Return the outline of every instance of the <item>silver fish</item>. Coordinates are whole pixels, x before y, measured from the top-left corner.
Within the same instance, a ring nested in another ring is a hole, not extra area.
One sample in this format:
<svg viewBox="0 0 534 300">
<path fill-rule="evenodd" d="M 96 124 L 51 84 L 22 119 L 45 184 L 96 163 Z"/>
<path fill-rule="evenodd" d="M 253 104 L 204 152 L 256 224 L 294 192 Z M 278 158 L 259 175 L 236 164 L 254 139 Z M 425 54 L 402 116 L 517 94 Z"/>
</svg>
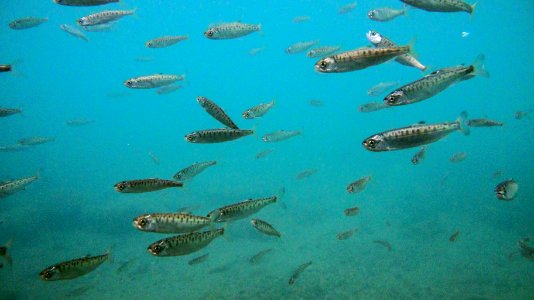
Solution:
<svg viewBox="0 0 534 300">
<path fill-rule="evenodd" d="M 48 21 L 48 18 L 32 17 L 25 17 L 27 18 L 23 18 L 15 20 L 9 23 L 9 27 L 12 29 L 16 30 L 20 30 L 32 28 L 42 24 Z"/>
<path fill-rule="evenodd" d="M 309 16 L 296 16 L 298 17 L 294 17 L 292 20 L 293 23 L 301 23 L 309 21 L 312 18 Z"/>
<path fill-rule="evenodd" d="M 45 281 L 64 280 L 68 279 L 72 279 L 89 273 L 97 268 L 104 262 L 110 258 L 110 252 L 105 254 L 96 256 L 87 256 L 80 258 L 56 264 L 49 267 L 40 272 L 40 278 Z"/>
<path fill-rule="evenodd" d="M 230 23 L 225 23 L 213 26 L 209 26 L 209 28 L 204 32 L 204 36 L 209 39 L 231 39 L 240 37 L 245 36 L 252 33 L 257 31 L 261 31 L 261 24 L 248 24 L 237 22 L 232 22 Z"/>
<path fill-rule="evenodd" d="M 17 114 L 22 114 L 22 110 L 21 109 L 13 108 L 4 108 L 0 107 L 0 117 L 5 117 Z"/>
<path fill-rule="evenodd" d="M 84 31 L 89 32 L 101 32 L 110 31 L 114 28 L 114 24 L 116 23 L 111 22 L 109 23 L 107 23 L 90 26 L 81 26 Z"/>
<path fill-rule="evenodd" d="M 465 124 L 465 120 L 467 116 L 467 112 L 462 112 L 461 116 L 454 122 L 447 122 L 425 125 L 427 124 L 417 124 L 410 126 L 387 131 L 373 135 L 364 140 L 362 144 L 367 150 L 375 152 L 397 150 L 421 146 L 435 142 L 443 138 L 452 132 L 459 130 L 465 135 L 469 135 L 469 129 Z"/>
<path fill-rule="evenodd" d="M 264 135 L 261 139 L 265 142 L 276 142 L 283 141 L 301 134 L 301 131 L 295 130 L 291 131 L 285 130 L 281 130 L 273 132 Z"/>
<path fill-rule="evenodd" d="M 72 127 L 78 127 L 88 125 L 93 123 L 96 121 L 92 120 L 83 118 L 79 119 L 75 119 L 69 120 L 65 122 L 66 125 Z"/>
<path fill-rule="evenodd" d="M 373 103 L 368 103 L 360 105 L 358 109 L 361 112 L 372 112 L 380 110 L 391 107 L 382 102 L 377 103 L 375 102 L 371 102 Z"/>
<path fill-rule="evenodd" d="M 471 66 L 458 66 L 445 68 L 435 71 L 416 81 L 407 84 L 390 93 L 384 98 L 384 102 L 390 106 L 407 105 L 425 100 L 443 91 L 453 84 L 479 76 L 489 77 L 489 76 L 483 65 L 484 57 L 483 55 L 479 55 Z"/>
<path fill-rule="evenodd" d="M 378 96 L 383 93 L 392 88 L 400 84 L 399 80 L 394 82 L 381 82 L 372 87 L 367 91 L 367 95 L 370 96 Z"/>
<path fill-rule="evenodd" d="M 465 152 L 459 152 L 454 154 L 449 158 L 450 162 L 454 163 L 458 163 L 466 159 L 467 157 L 467 153 Z"/>
<path fill-rule="evenodd" d="M 311 169 L 303 171 L 298 174 L 297 174 L 296 178 L 297 180 L 301 180 L 307 178 L 308 178 L 318 172 L 318 170 L 316 169 Z"/>
<path fill-rule="evenodd" d="M 155 178 L 148 178 L 150 179 L 130 180 L 126 181 L 122 181 L 114 185 L 114 189 L 118 192 L 125 193 L 140 193 L 157 191 L 168 188 L 181 187 L 183 186 L 183 183 L 175 181 L 168 180 Z"/>
<path fill-rule="evenodd" d="M 38 137 L 33 137 L 23 138 L 18 141 L 20 143 L 19 144 L 27 146 L 36 145 L 47 143 L 55 141 L 55 138 L 53 137 L 40 137 L 36 136 Z"/>
<path fill-rule="evenodd" d="M 252 264 L 257 264 L 264 256 L 272 251 L 272 248 L 268 248 L 260 251 L 249 259 L 249 263 Z"/>
<path fill-rule="evenodd" d="M 516 196 L 518 191 L 518 184 L 513 179 L 509 179 L 498 184 L 495 189 L 496 197 L 500 200 L 509 201 L 513 200 Z"/>
<path fill-rule="evenodd" d="M 181 235 L 175 236 L 157 241 L 151 244 L 147 249 L 150 254 L 161 257 L 168 256 L 177 256 L 186 255 L 198 251 L 207 246 L 216 238 L 224 234 L 224 228 L 200 232 L 194 232 Z"/>
<path fill-rule="evenodd" d="M 186 213 L 150 213 L 141 215 L 133 219 L 133 226 L 141 231 L 163 233 L 187 233 L 196 231 L 212 224 L 217 215 L 216 213 L 213 214 L 211 219 L 203 216 L 197 216 Z"/>
<path fill-rule="evenodd" d="M 235 129 L 239 129 L 238 127 L 224 111 L 224 110 L 211 100 L 205 97 L 201 96 L 199 96 L 198 98 L 197 96 L 197 101 L 205 110 L 205 111 L 218 121 L 224 125 L 230 128 Z"/>
<path fill-rule="evenodd" d="M 311 49 L 306 53 L 307 57 L 312 58 L 323 57 L 331 55 L 340 50 L 342 48 L 339 46 L 322 46 L 322 47 Z"/>
<path fill-rule="evenodd" d="M 275 104 L 275 100 L 271 100 L 273 101 L 266 103 L 262 103 L 253 107 L 248 109 L 242 113 L 243 118 L 247 119 L 251 119 L 261 117 L 267 113 Z"/>
<path fill-rule="evenodd" d="M 425 158 L 427 149 L 427 146 L 423 146 L 417 153 L 415 153 L 411 160 L 412 164 L 416 165 L 417 164 L 418 164 Z"/>
<path fill-rule="evenodd" d="M 265 50 L 265 47 L 256 47 L 258 48 L 253 48 L 248 51 L 248 54 L 252 56 L 254 56 L 260 53 L 264 50 Z"/>
<path fill-rule="evenodd" d="M 63 24 L 59 26 L 62 30 L 75 37 L 82 39 L 82 40 L 89 41 L 87 37 L 79 30 L 67 24 Z"/>
<path fill-rule="evenodd" d="M 372 178 L 372 176 L 365 176 L 349 184 L 346 189 L 348 193 L 357 193 L 363 191 L 368 183 Z"/>
<path fill-rule="evenodd" d="M 215 161 L 206 161 L 204 162 L 197 162 L 177 172 L 173 177 L 174 179 L 178 180 L 183 181 L 191 179 L 196 176 L 202 172 L 206 169 L 212 166 L 217 164 L 217 162 Z"/>
<path fill-rule="evenodd" d="M 351 207 L 353 208 L 348 208 L 344 210 L 344 215 L 347 216 L 354 216 L 358 214 L 359 214 L 360 210 L 359 207 Z"/>
<path fill-rule="evenodd" d="M 300 42 L 293 44 L 286 48 L 285 51 L 288 54 L 295 54 L 303 52 L 316 45 L 319 44 L 319 40 L 311 40 L 313 41 L 308 41 Z"/>
<path fill-rule="evenodd" d="M 473 127 L 488 127 L 499 126 L 503 126 L 503 123 L 499 121 L 489 119 L 485 119 L 484 118 L 480 119 L 470 119 L 467 123 L 468 126 Z"/>
<path fill-rule="evenodd" d="M 350 230 L 338 233 L 336 236 L 337 239 L 340 240 L 344 240 L 348 239 L 353 236 L 356 231 L 357 233 L 357 229 L 354 229 Z"/>
<path fill-rule="evenodd" d="M 252 226 L 259 231 L 265 234 L 278 237 L 281 237 L 281 234 L 270 224 L 262 220 L 258 219 L 252 219 L 251 222 Z"/>
<path fill-rule="evenodd" d="M 293 272 L 288 282 L 289 284 L 290 285 L 294 284 L 302 272 L 312 264 L 311 260 L 297 267 Z"/>
<path fill-rule="evenodd" d="M 356 8 L 357 4 L 357 2 L 353 2 L 344 5 L 339 8 L 338 13 L 339 14 L 346 14 L 351 12 Z"/>
<path fill-rule="evenodd" d="M 104 11 L 89 15 L 81 18 L 76 21 L 81 26 L 92 26 L 112 22 L 118 20 L 123 17 L 135 14 L 135 10 L 110 10 L 108 11 Z"/>
<path fill-rule="evenodd" d="M 398 46 L 385 36 L 373 30 L 371 30 L 365 34 L 367 38 L 376 48 L 390 47 Z M 399 63 L 408 66 L 414 67 L 422 71 L 424 71 L 428 68 L 421 63 L 413 56 L 409 54 L 404 54 L 396 57 L 395 60 Z"/>
<path fill-rule="evenodd" d="M 209 255 L 209 253 L 206 253 L 206 254 L 199 256 L 189 261 L 188 264 L 192 266 L 192 265 L 196 265 L 204 262 L 208 259 Z"/>
<path fill-rule="evenodd" d="M 210 129 L 197 131 L 190 133 L 185 136 L 185 141 L 193 143 L 218 143 L 225 142 L 241 138 L 250 135 L 254 134 L 254 130 L 246 130 L 226 128 L 220 129 Z"/>
<path fill-rule="evenodd" d="M 474 14 L 476 4 L 472 5 L 460 0 L 400 0 L 403 2 L 411 6 L 424 10 L 432 12 L 466 12 L 470 14 Z"/>
<path fill-rule="evenodd" d="M 255 157 L 257 159 L 265 158 L 266 157 L 275 150 L 271 149 L 267 149 L 265 150 L 264 150 L 256 154 Z"/>
<path fill-rule="evenodd" d="M 155 164 L 158 165 L 160 164 L 160 160 L 151 150 L 150 152 L 149 150 L 148 155 Z"/>
<path fill-rule="evenodd" d="M 61 5 L 70 6 L 94 6 L 107 4 L 119 2 L 121 0 L 54 0 L 54 2 Z"/>
<path fill-rule="evenodd" d="M 18 144 L 14 144 L 12 145 L 0 146 L 0 152 L 16 152 L 24 150 L 26 150 L 31 147 L 24 145 Z"/>
<path fill-rule="evenodd" d="M 372 10 L 367 13 L 368 18 L 375 21 L 386 22 L 394 19 L 399 16 L 404 15 L 406 15 L 407 9 L 406 7 L 402 9 L 395 9 L 388 7 L 385 7 L 381 8 L 377 8 Z"/>
<path fill-rule="evenodd" d="M 251 199 L 219 208 L 213 211 L 208 214 L 208 218 L 212 218 L 214 214 L 217 215 L 216 222 L 225 222 L 234 221 L 245 218 L 251 215 L 256 213 L 266 206 L 273 203 L 277 202 L 278 196 L 273 196 L 271 197 L 255 199 Z"/>
<path fill-rule="evenodd" d="M 154 75 L 149 75 L 130 78 L 124 82 L 124 85 L 129 88 L 140 89 L 146 89 L 157 88 L 175 83 L 176 81 L 180 81 L 185 80 L 185 75 L 163 74 L 152 74 Z"/>
<path fill-rule="evenodd" d="M 156 92 L 159 95 L 166 95 L 174 92 L 182 88 L 182 86 L 180 85 L 170 84 L 172 85 L 167 85 L 159 88 Z"/>
<path fill-rule="evenodd" d="M 144 45 L 148 48 L 163 48 L 171 46 L 180 42 L 188 39 L 188 36 L 165 36 L 157 38 L 147 41 Z"/>
<path fill-rule="evenodd" d="M 21 190 L 25 189 L 25 187 L 37 180 L 39 178 L 39 174 L 35 174 L 37 175 L 27 177 L 0 182 L 0 198 L 4 198 L 13 194 Z"/>
</svg>

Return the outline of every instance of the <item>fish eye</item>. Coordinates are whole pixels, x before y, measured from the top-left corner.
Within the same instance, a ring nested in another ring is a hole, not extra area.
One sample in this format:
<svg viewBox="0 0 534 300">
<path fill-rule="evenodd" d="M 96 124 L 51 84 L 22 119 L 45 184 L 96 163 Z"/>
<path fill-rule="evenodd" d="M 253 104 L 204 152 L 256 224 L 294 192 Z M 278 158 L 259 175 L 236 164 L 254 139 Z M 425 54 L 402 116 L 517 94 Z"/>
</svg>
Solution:
<svg viewBox="0 0 534 300">
<path fill-rule="evenodd" d="M 152 248 L 153 252 L 156 253 L 156 254 L 161 252 L 162 251 L 162 247 L 159 245 L 154 245 Z"/>
<path fill-rule="evenodd" d="M 206 34 L 208 37 L 212 37 L 214 32 L 213 33 L 213 29 L 212 31 L 211 29 L 207 31 Z"/>
<path fill-rule="evenodd" d="M 377 32 L 373 31 L 371 31 L 370 35 L 374 37 L 375 36 L 377 35 Z"/>
<path fill-rule="evenodd" d="M 376 142 L 374 140 L 370 139 L 367 141 L 367 145 L 372 148 L 374 148 L 376 146 Z"/>
<path fill-rule="evenodd" d="M 147 223 L 146 218 L 145 220 L 144 218 L 140 220 L 139 223 L 140 226 L 144 227 Z"/>
<path fill-rule="evenodd" d="M 320 66 L 322 69 L 326 69 L 327 65 L 327 62 L 324 60 L 322 60 L 320 64 Z"/>
<path fill-rule="evenodd" d="M 132 85 L 132 81 L 131 80 L 127 80 L 129 81 L 126 81 L 126 85 L 128 86 L 131 86 Z"/>
<path fill-rule="evenodd" d="M 372 9 L 370 12 L 369 10 L 368 17 L 373 17 L 375 13 L 374 9 L 373 11 Z M 374 32 L 370 34 L 373 36 L 376 34 Z"/>
<path fill-rule="evenodd" d="M 147 45 L 148 47 L 152 46 L 153 43 L 152 42 L 148 42 Z"/>
</svg>

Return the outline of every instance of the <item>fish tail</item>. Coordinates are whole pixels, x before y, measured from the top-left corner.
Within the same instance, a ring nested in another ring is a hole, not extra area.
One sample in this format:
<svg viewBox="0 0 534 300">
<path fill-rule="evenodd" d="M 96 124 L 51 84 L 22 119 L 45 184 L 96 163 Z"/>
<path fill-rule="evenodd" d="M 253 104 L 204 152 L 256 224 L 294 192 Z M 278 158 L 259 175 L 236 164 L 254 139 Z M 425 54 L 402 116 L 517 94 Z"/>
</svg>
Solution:
<svg viewBox="0 0 534 300">
<path fill-rule="evenodd" d="M 417 53 L 415 45 L 417 37 L 415 35 L 410 41 L 407 46 L 408 48 L 408 52 L 406 53 L 416 58 L 418 57 L 418 53 Z"/>
<path fill-rule="evenodd" d="M 472 5 L 470 5 L 471 11 L 470 13 L 471 17 L 473 16 L 476 8 L 476 6 L 478 2 L 476 2 Z"/>
<path fill-rule="evenodd" d="M 456 122 L 458 125 L 458 130 L 459 130 L 466 136 L 470 134 L 470 132 L 469 128 L 466 123 L 467 117 L 468 117 L 468 113 L 466 111 L 462 111 L 460 115 L 456 120 Z"/>
<path fill-rule="evenodd" d="M 221 214 L 221 211 L 217 209 L 217 210 L 213 211 L 215 212 L 209 216 L 210 220 L 210 225 L 213 225 Z"/>
<path fill-rule="evenodd" d="M 484 64 L 485 56 L 484 54 L 479 54 L 476 58 L 472 65 L 474 69 L 472 73 L 475 76 L 482 76 L 486 78 L 489 78 L 490 76 L 489 72 L 486 69 Z"/>
</svg>

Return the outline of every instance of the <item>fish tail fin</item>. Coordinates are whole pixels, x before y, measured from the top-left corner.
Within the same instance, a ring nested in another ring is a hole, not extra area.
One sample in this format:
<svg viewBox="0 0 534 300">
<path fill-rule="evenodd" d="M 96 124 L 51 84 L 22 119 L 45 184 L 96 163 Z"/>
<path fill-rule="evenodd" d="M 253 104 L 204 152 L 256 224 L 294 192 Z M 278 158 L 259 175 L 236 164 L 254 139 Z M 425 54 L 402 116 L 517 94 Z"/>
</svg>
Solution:
<svg viewBox="0 0 534 300">
<path fill-rule="evenodd" d="M 230 224 L 230 223 L 228 220 L 222 228 L 221 227 L 222 231 L 222 234 L 221 234 L 223 238 L 224 239 L 228 242 L 231 242 L 231 239 L 228 233 L 228 228 Z"/>
<path fill-rule="evenodd" d="M 112 248 L 114 247 L 109 247 L 111 248 L 107 249 L 105 254 L 107 254 L 107 260 L 110 261 L 108 262 L 112 264 L 114 260 L 114 256 L 112 256 Z"/>
<path fill-rule="evenodd" d="M 407 46 L 408 48 L 408 52 L 406 53 L 416 58 L 418 57 L 418 54 L 415 46 L 417 38 L 415 35 L 409 42 Z"/>
<path fill-rule="evenodd" d="M 474 14 L 476 7 L 478 3 L 479 2 L 476 2 L 472 5 L 470 5 L 471 11 L 470 13 L 471 17 L 472 18 Z"/>
<path fill-rule="evenodd" d="M 469 128 L 466 123 L 467 117 L 468 117 L 468 113 L 466 111 L 462 111 L 460 115 L 456 120 L 456 122 L 458 125 L 458 130 L 459 130 L 466 136 L 470 134 L 470 132 Z"/>
<path fill-rule="evenodd" d="M 486 69 L 484 64 L 485 56 L 484 54 L 479 54 L 476 58 L 472 65 L 474 69 L 472 74 L 475 76 L 481 76 L 487 78 L 491 77 L 490 76 L 489 72 Z"/>
<path fill-rule="evenodd" d="M 425 76 L 431 73 L 432 73 L 432 71 L 435 67 L 431 65 L 427 65 L 424 70 L 421 70 Z"/>
</svg>

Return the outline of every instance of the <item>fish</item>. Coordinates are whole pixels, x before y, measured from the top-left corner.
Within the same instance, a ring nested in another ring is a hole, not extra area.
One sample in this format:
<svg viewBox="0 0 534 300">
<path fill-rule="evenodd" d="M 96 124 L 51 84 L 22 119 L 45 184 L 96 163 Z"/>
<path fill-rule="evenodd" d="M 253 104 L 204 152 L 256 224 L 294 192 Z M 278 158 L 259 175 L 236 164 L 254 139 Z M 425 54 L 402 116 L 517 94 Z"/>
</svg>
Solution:
<svg viewBox="0 0 534 300">
<path fill-rule="evenodd" d="M 275 150 L 271 149 L 267 149 L 265 150 L 264 150 L 256 154 L 255 157 L 257 159 L 265 158 L 266 157 Z"/>
<path fill-rule="evenodd" d="M 102 5 L 119 2 L 121 0 L 55 0 L 53 1 L 57 4 L 68 6 L 95 6 Z"/>
<path fill-rule="evenodd" d="M 76 21 L 81 26 L 92 26 L 116 21 L 123 17 L 135 14 L 135 9 L 133 10 L 112 10 L 104 11 L 92 14 L 81 18 Z"/>
<path fill-rule="evenodd" d="M 47 17 L 41 18 L 43 17 L 27 17 L 19 19 L 10 22 L 8 26 L 12 29 L 17 30 L 22 30 L 32 28 L 40 25 L 48 21 Z"/>
<path fill-rule="evenodd" d="M 525 117 L 529 116 L 530 114 L 530 112 L 521 111 L 517 111 L 516 113 L 515 111 L 514 117 L 515 119 L 520 120 Z"/>
<path fill-rule="evenodd" d="M 425 157 L 426 155 L 427 148 L 428 147 L 424 146 L 420 148 L 420 150 L 416 153 L 415 153 L 411 160 L 412 164 L 416 165 L 420 163 Z"/>
<path fill-rule="evenodd" d="M 12 145 L 0 146 L 0 152 L 16 152 L 24 150 L 26 150 L 31 147 L 30 146 L 18 144 L 14 144 Z"/>
<path fill-rule="evenodd" d="M 496 170 L 498 171 L 493 172 L 492 176 L 493 178 L 497 178 L 501 176 L 502 175 L 502 171 L 500 170 Z"/>
<path fill-rule="evenodd" d="M 13 194 L 21 190 L 23 190 L 30 184 L 39 179 L 39 174 L 35 174 L 37 175 L 25 177 L 17 179 L 10 180 L 2 182 L 0 182 L 0 198 L 4 198 Z"/>
<path fill-rule="evenodd" d="M 384 7 L 382 8 L 378 8 L 371 10 L 367 13 L 368 18 L 374 21 L 386 22 L 394 19 L 399 16 L 406 15 L 407 13 L 407 6 L 402 9 L 395 9 L 388 7 Z"/>
<path fill-rule="evenodd" d="M 416 81 L 407 84 L 397 89 L 390 93 L 384 98 L 384 102 L 391 106 L 395 106 L 411 104 L 428 99 L 443 91 L 454 84 L 466 80 L 473 78 L 477 76 L 490 77 L 484 67 L 484 56 L 482 54 L 478 56 L 473 64 L 469 66 L 459 66 L 444 68 L 433 72 Z"/>
<path fill-rule="evenodd" d="M 206 254 L 199 256 L 195 258 L 194 258 L 187 263 L 192 266 L 192 265 L 196 265 L 204 262 L 208 259 L 209 255 L 209 253 L 206 253 Z"/>
<path fill-rule="evenodd" d="M 357 2 L 353 2 L 344 5 L 339 8 L 338 13 L 339 14 L 346 14 L 351 12 L 356 8 L 357 4 Z"/>
<path fill-rule="evenodd" d="M 373 241 L 373 242 L 383 246 L 388 250 L 386 251 L 390 251 L 392 250 L 392 246 L 391 245 L 388 241 L 382 240 L 377 240 Z"/>
<path fill-rule="evenodd" d="M 508 179 L 498 184 L 495 189 L 496 197 L 500 200 L 506 201 L 510 201 L 514 199 L 516 197 L 518 190 L 518 184 L 512 179 Z"/>
<path fill-rule="evenodd" d="M 370 103 L 366 103 L 359 106 L 358 109 L 361 112 L 367 113 L 368 112 L 373 112 L 387 108 L 391 107 L 390 106 L 382 102 L 374 102 Z"/>
<path fill-rule="evenodd" d="M 114 27 L 115 22 L 110 22 L 112 23 L 107 23 L 89 26 L 81 26 L 82 30 L 88 32 L 100 32 L 111 31 Z"/>
<path fill-rule="evenodd" d="M 531 260 L 534 260 L 534 248 L 528 245 L 529 241 L 530 243 L 530 238 L 526 237 L 525 238 L 521 238 L 518 242 L 519 253 L 523 256 Z"/>
<path fill-rule="evenodd" d="M 312 58 L 323 57 L 331 55 L 340 50 L 342 48 L 339 46 L 323 46 L 321 47 L 320 47 L 308 50 L 306 54 L 307 57 Z"/>
<path fill-rule="evenodd" d="M 65 297 L 69 299 L 71 299 L 75 297 L 78 297 L 83 295 L 96 286 L 93 285 L 89 285 L 87 286 L 83 286 L 75 289 L 65 294 Z"/>
<path fill-rule="evenodd" d="M 0 65 L 0 72 L 8 72 L 12 71 L 12 65 L 10 64 L 2 64 L 4 65 Z"/>
<path fill-rule="evenodd" d="M 351 230 L 350 230 L 338 233 L 336 236 L 337 239 L 340 240 L 345 240 L 353 236 L 354 233 L 357 232 L 357 229 L 353 229 Z"/>
<path fill-rule="evenodd" d="M 157 191 L 168 188 L 177 187 L 182 187 L 183 183 L 175 181 L 168 180 L 155 178 L 148 178 L 150 179 L 130 180 L 126 181 L 122 181 L 114 185 L 115 191 L 123 193 L 140 193 Z"/>
<path fill-rule="evenodd" d="M 223 227 L 219 229 L 199 232 L 193 232 L 171 237 L 156 241 L 148 246 L 147 251 L 151 254 L 158 257 L 186 255 L 200 250 L 207 246 L 218 237 L 222 236 L 225 231 Z"/>
<path fill-rule="evenodd" d="M 293 23 L 301 23 L 309 21 L 312 18 L 309 16 L 296 16 L 298 17 L 294 17 L 292 20 Z"/>
<path fill-rule="evenodd" d="M 476 4 L 472 5 L 466 2 L 459 0 L 400 0 L 404 3 L 409 5 L 426 11 L 433 12 L 466 12 L 472 15 L 474 13 Z"/>
<path fill-rule="evenodd" d="M 354 216 L 358 214 L 359 214 L 360 210 L 359 207 L 351 207 L 353 208 L 348 208 L 344 210 L 344 215 L 347 216 Z"/>
<path fill-rule="evenodd" d="M 55 138 L 53 137 L 30 137 L 26 138 L 23 138 L 18 141 L 19 144 L 27 146 L 37 145 L 51 142 L 55 141 Z"/>
<path fill-rule="evenodd" d="M 281 130 L 273 132 L 264 135 L 261 139 L 265 142 L 276 142 L 283 141 L 301 134 L 301 131 L 295 130 L 291 131 L 285 130 Z"/>
<path fill-rule="evenodd" d="M 178 90 L 182 88 L 182 86 L 180 85 L 170 84 L 172 85 L 168 85 L 160 87 L 156 92 L 159 95 L 164 95 L 169 94 Z"/>
<path fill-rule="evenodd" d="M 275 100 L 271 100 L 273 101 L 266 103 L 262 103 L 246 110 L 242 113 L 243 118 L 248 119 L 252 119 L 264 116 L 275 104 Z"/>
<path fill-rule="evenodd" d="M 375 97 L 373 96 L 378 96 L 384 93 L 388 90 L 394 87 L 399 85 L 401 83 L 398 81 L 394 81 L 396 82 L 381 82 L 372 87 L 367 91 L 367 95 L 370 96 Z"/>
<path fill-rule="evenodd" d="M 276 230 L 272 225 L 262 220 L 258 219 L 252 219 L 251 222 L 252 226 L 259 231 L 267 235 L 275 236 L 280 238 L 281 237 L 281 233 Z"/>
<path fill-rule="evenodd" d="M 256 25 L 257 24 L 249 24 L 238 22 L 233 22 L 229 23 L 224 23 L 217 25 L 212 25 L 204 32 L 204 36 L 209 39 L 217 40 L 224 39 L 232 39 L 242 37 L 251 34 L 251 33 L 261 31 L 262 27 L 261 23 Z"/>
<path fill-rule="evenodd" d="M 421 146 L 435 142 L 445 137 L 455 131 L 460 131 L 465 135 L 469 135 L 469 129 L 465 124 L 465 120 L 467 117 L 467 112 L 464 111 L 454 122 L 447 122 L 432 124 L 417 124 L 397 129 L 390 130 L 375 134 L 365 139 L 362 144 L 367 150 L 375 152 L 398 150 Z"/>
<path fill-rule="evenodd" d="M 211 219 L 214 215 L 218 215 L 214 222 L 226 222 L 239 220 L 245 218 L 254 214 L 258 212 L 266 206 L 277 202 L 278 198 L 276 195 L 271 197 L 255 199 L 250 199 L 230 205 L 224 206 L 213 211 L 206 216 Z"/>
<path fill-rule="evenodd" d="M 357 193 L 363 191 L 368 183 L 372 178 L 372 176 L 365 176 L 349 184 L 346 189 L 349 193 Z"/>
<path fill-rule="evenodd" d="M 157 88 L 175 83 L 175 82 L 185 80 L 185 75 L 163 74 L 154 74 L 150 75 L 135 77 L 128 79 L 124 82 L 124 85 L 129 88 L 138 89 L 146 89 Z"/>
<path fill-rule="evenodd" d="M 151 150 L 150 152 L 149 150 L 148 155 L 155 164 L 158 165 L 160 164 L 160 160 Z"/>
<path fill-rule="evenodd" d="M 216 143 L 225 142 L 241 138 L 250 135 L 254 134 L 254 130 L 246 130 L 226 128 L 220 129 L 211 129 L 196 131 L 190 133 L 185 136 L 185 141 L 193 143 Z"/>
<path fill-rule="evenodd" d="M 264 50 L 265 50 L 265 47 L 256 47 L 258 48 L 253 48 L 248 51 L 248 53 L 250 56 L 254 56 L 260 53 Z"/>
<path fill-rule="evenodd" d="M 366 34 L 367 39 L 377 48 L 390 47 L 394 47 L 398 45 L 390 40 L 390 39 L 374 30 L 369 30 Z M 403 65 L 414 67 L 424 72 L 427 68 L 412 55 L 408 54 L 404 54 L 396 57 L 394 60 Z"/>
<path fill-rule="evenodd" d="M 468 120 L 467 125 L 471 127 L 488 127 L 499 126 L 503 126 L 503 123 L 499 121 L 488 119 L 480 118 L 482 119 L 472 119 Z"/>
<path fill-rule="evenodd" d="M 316 45 L 321 41 L 318 40 L 313 40 L 309 41 L 306 41 L 298 42 L 289 46 L 284 51 L 288 54 L 295 54 L 303 52 Z"/>
<path fill-rule="evenodd" d="M 464 38 L 468 37 L 470 34 L 471 33 L 467 32 L 463 31 L 465 32 L 461 32 L 461 37 Z"/>
<path fill-rule="evenodd" d="M 217 161 L 207 161 L 203 162 L 196 162 L 193 164 L 177 172 L 173 177 L 174 179 L 178 180 L 183 181 L 191 179 L 196 176 L 202 172 L 206 169 L 217 164 Z"/>
<path fill-rule="evenodd" d="M 461 231 L 457 230 L 449 237 L 449 241 L 451 242 L 455 242 L 457 239 L 460 233 L 460 232 Z"/>
<path fill-rule="evenodd" d="M 207 226 L 211 225 L 218 216 L 215 212 L 210 218 L 202 216 L 197 216 L 186 213 L 150 213 L 138 216 L 133 219 L 133 226 L 141 231 L 163 233 L 187 233 L 199 230 Z"/>
<path fill-rule="evenodd" d="M 9 266 L 11 266 L 13 262 L 12 263 L 12 258 L 10 254 L 10 248 L 11 250 L 13 240 L 11 239 L 4 245 L 0 246 L 0 257 L 4 259 L 6 259 L 5 260 Z"/>
<path fill-rule="evenodd" d="M 10 108 L 0 107 L 0 117 L 4 117 L 11 116 L 17 114 L 22 114 L 22 110 L 17 108 Z"/>
<path fill-rule="evenodd" d="M 139 259 L 137 258 L 132 258 L 124 262 L 120 263 L 120 265 L 117 269 L 116 271 L 117 273 L 121 273 L 131 268 L 134 263 Z"/>
<path fill-rule="evenodd" d="M 302 179 L 308 178 L 318 172 L 318 170 L 316 169 L 311 169 L 303 171 L 298 174 L 297 173 L 296 179 L 299 180 L 304 180 Z"/>
<path fill-rule="evenodd" d="M 324 58 L 316 62 L 315 66 L 315 70 L 322 73 L 334 73 L 355 71 L 364 69 L 373 66 L 381 64 L 400 55 L 408 53 L 411 51 L 411 45 L 399 46 L 374 48 L 364 47 L 353 50 L 343 52 L 330 56 Z"/>
<path fill-rule="evenodd" d="M 89 39 L 79 30 L 67 24 L 62 24 L 58 27 L 64 31 L 73 36 L 81 39 L 85 41 L 89 41 Z"/>
<path fill-rule="evenodd" d="M 249 259 L 249 263 L 252 264 L 257 264 L 264 256 L 272 251 L 272 248 L 268 248 L 260 251 L 254 255 Z"/>
<path fill-rule="evenodd" d="M 66 125 L 72 127 L 78 127 L 88 125 L 94 123 L 95 121 L 93 120 L 82 118 L 78 119 L 75 119 L 69 120 L 65 122 Z"/>
<path fill-rule="evenodd" d="M 171 46 L 180 42 L 188 39 L 188 36 L 163 36 L 158 38 L 152 39 L 146 42 L 145 45 L 148 48 L 163 48 Z"/>
<path fill-rule="evenodd" d="M 211 100 L 202 96 L 197 97 L 197 101 L 204 110 L 214 118 L 221 123 L 229 128 L 238 130 L 238 127 L 224 111 L 224 110 Z"/>
<path fill-rule="evenodd" d="M 308 104 L 311 106 L 316 107 L 320 107 L 324 106 L 324 105 L 323 101 L 316 99 L 312 99 L 308 101 Z"/>
<path fill-rule="evenodd" d="M 454 154 L 453 153 L 453 157 L 452 155 L 449 160 L 453 163 L 457 163 L 463 161 L 467 157 L 467 153 L 465 152 L 459 152 Z"/>
<path fill-rule="evenodd" d="M 309 267 L 312 263 L 312 261 L 309 261 L 300 265 L 293 271 L 291 276 L 288 282 L 290 286 L 291 285 L 294 284 L 302 272 Z"/>
<path fill-rule="evenodd" d="M 104 262 L 110 259 L 111 255 L 109 252 L 102 255 L 94 256 L 89 255 L 79 258 L 55 264 L 46 268 L 40 272 L 40 278 L 45 281 L 65 280 L 79 277 L 89 273 L 97 268 Z"/>
</svg>

